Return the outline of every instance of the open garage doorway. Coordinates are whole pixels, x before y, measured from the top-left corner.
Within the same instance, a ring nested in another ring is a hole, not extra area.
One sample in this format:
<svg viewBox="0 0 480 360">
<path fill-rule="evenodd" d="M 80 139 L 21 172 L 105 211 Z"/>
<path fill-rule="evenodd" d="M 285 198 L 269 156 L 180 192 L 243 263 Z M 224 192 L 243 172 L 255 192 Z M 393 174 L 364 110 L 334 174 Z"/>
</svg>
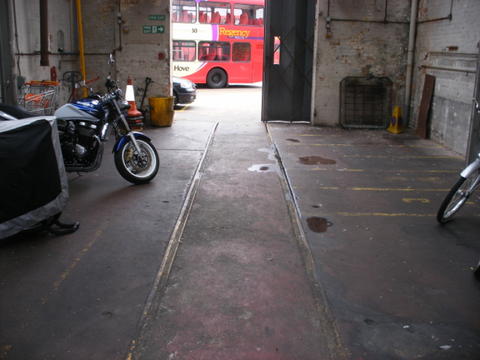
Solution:
<svg viewBox="0 0 480 360">
<path fill-rule="evenodd" d="M 316 3 L 312 1 L 302 2 L 259 0 L 232 1 L 228 0 L 208 1 L 182 0 L 173 0 L 172 5 L 172 43 L 173 77 L 190 80 L 198 85 L 200 94 L 203 88 L 214 89 L 252 87 L 264 87 L 261 91 L 261 120 L 266 121 L 278 120 L 310 122 L 313 73 L 315 11 Z"/>
<path fill-rule="evenodd" d="M 228 0 L 205 1 L 201 0 L 173 0 L 171 13 L 172 25 L 172 46 L 173 76 L 187 79 L 199 85 L 205 85 L 211 88 L 221 88 L 235 84 L 254 84 L 262 81 L 263 69 L 264 8 L 264 0 L 244 0 L 240 1 Z"/>
<path fill-rule="evenodd" d="M 260 122 L 261 115 L 262 84 L 264 73 L 264 32 L 265 0 L 173 0 L 171 11 L 172 35 L 172 60 L 173 94 L 178 101 L 175 110 L 184 112 L 183 117 L 189 113 L 200 118 L 218 119 L 237 118 L 241 122 L 243 117 Z M 184 94 L 190 86 L 188 80 L 196 85 L 196 97 Z"/>
</svg>

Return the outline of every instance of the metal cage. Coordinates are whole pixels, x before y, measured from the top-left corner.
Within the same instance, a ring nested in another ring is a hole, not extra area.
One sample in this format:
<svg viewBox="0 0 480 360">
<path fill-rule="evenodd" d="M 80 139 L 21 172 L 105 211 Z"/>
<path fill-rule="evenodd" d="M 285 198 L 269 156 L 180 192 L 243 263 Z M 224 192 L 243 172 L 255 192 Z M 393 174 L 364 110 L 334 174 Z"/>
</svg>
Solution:
<svg viewBox="0 0 480 360">
<path fill-rule="evenodd" d="M 392 104 L 392 81 L 386 77 L 345 77 L 340 84 L 340 123 L 343 127 L 350 128 L 386 128 L 390 119 Z"/>
</svg>

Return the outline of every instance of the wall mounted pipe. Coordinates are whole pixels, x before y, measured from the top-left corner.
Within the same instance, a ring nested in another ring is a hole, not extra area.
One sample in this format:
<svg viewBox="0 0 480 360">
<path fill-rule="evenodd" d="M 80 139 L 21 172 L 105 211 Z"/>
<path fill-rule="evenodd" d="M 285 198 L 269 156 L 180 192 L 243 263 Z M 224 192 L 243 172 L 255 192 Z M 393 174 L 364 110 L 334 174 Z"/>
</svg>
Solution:
<svg viewBox="0 0 480 360">
<path fill-rule="evenodd" d="M 49 55 L 54 56 L 78 56 L 81 54 L 78 52 L 49 52 Z M 85 57 L 86 56 L 108 56 L 112 53 L 110 52 L 104 52 L 106 53 L 100 52 L 84 52 Z M 23 53 L 15 53 L 15 56 L 38 56 L 40 55 L 40 51 L 33 51 L 35 52 Z"/>
<path fill-rule="evenodd" d="M 451 0 L 450 8 L 450 12 L 449 15 L 442 17 L 430 19 L 418 21 L 417 23 L 420 24 L 428 23 L 433 22 L 441 21 L 445 20 L 449 20 L 451 21 L 453 17 L 452 15 L 453 13 L 453 4 L 454 0 Z"/>
<path fill-rule="evenodd" d="M 390 24 L 408 24 L 411 22 L 407 21 L 401 21 L 381 20 L 376 20 L 360 19 L 340 18 L 330 18 L 328 19 L 332 22 L 351 22 L 370 23 Z"/>
<path fill-rule="evenodd" d="M 455 57 L 460 57 L 476 59 L 478 56 L 478 54 L 476 53 L 465 53 L 455 52 L 435 51 L 431 51 L 427 52 L 427 57 L 430 56 L 436 56 Z"/>
<path fill-rule="evenodd" d="M 469 69 L 451 68 L 449 67 L 444 67 L 429 65 L 422 65 L 419 67 L 426 69 L 439 70 L 455 72 L 470 73 L 476 74 L 475 73 L 477 72 L 475 70 Z"/>
<path fill-rule="evenodd" d="M 330 22 L 357 22 L 366 23 L 397 24 L 409 24 L 409 21 L 391 21 L 387 19 L 388 15 L 388 0 L 385 0 L 384 16 L 384 20 L 375 20 L 363 19 L 341 18 L 334 18 L 330 17 L 331 1 L 332 0 L 328 0 L 327 5 L 327 21 Z"/>
<path fill-rule="evenodd" d="M 447 20 L 452 20 L 452 14 L 449 15 L 444 17 L 443 17 L 431 19 L 423 20 L 417 22 L 418 24 L 422 24 L 427 23 L 440 21 Z"/>
<path fill-rule="evenodd" d="M 472 107 L 472 112 L 470 120 L 469 138 L 468 143 L 466 157 L 466 163 L 469 163 L 475 159 L 480 151 L 480 145 L 479 141 L 480 137 L 480 114 L 477 107 L 478 103 L 480 103 L 480 42 L 476 44 L 479 51 L 477 58 L 476 75 L 475 82 L 474 95 Z"/>
<path fill-rule="evenodd" d="M 49 66 L 49 51 L 48 46 L 49 40 L 48 42 L 49 37 L 48 30 L 48 0 L 40 0 L 40 59 L 40 66 Z"/>
<path fill-rule="evenodd" d="M 80 71 L 82 76 L 82 80 L 85 85 L 86 77 L 85 53 L 84 48 L 84 37 L 83 26 L 82 13 L 81 0 L 76 0 L 75 2 L 77 18 L 78 34 L 79 45 L 80 65 Z M 88 94 L 86 87 L 82 87 L 82 96 L 87 98 Z"/>
<path fill-rule="evenodd" d="M 411 93 L 412 88 L 413 74 L 413 63 L 415 46 L 416 30 L 417 23 L 416 22 L 417 18 L 418 6 L 418 0 L 412 0 L 411 5 L 410 25 L 409 34 L 408 50 L 407 59 L 407 68 L 405 92 L 405 105 L 404 109 L 405 119 L 408 124 L 410 117 Z"/>
</svg>

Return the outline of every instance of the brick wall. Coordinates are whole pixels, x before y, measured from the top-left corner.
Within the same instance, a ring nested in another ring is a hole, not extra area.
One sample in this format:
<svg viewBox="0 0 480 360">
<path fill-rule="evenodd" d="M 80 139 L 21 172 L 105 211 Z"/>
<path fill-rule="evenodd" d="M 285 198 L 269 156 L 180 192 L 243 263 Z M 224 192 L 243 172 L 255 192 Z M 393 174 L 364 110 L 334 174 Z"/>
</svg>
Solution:
<svg viewBox="0 0 480 360">
<path fill-rule="evenodd" d="M 393 105 L 401 105 L 403 101 L 405 81 L 406 51 L 408 40 L 409 1 L 366 0 L 361 2 L 353 0 L 330 0 L 330 14 L 328 14 L 328 0 L 319 0 L 319 14 L 315 71 L 316 75 L 313 91 L 314 112 L 313 121 L 314 125 L 334 126 L 339 124 L 339 89 L 340 81 L 348 76 L 364 76 L 373 75 L 379 77 L 388 77 L 393 83 Z M 334 19 L 385 21 L 385 6 L 387 6 L 387 23 L 340 21 Z M 331 32 L 327 32 L 328 15 L 334 20 L 330 22 Z"/>
<path fill-rule="evenodd" d="M 430 137 L 462 155 L 466 154 L 474 88 L 476 62 L 478 51 L 477 44 L 480 40 L 480 0 L 420 0 L 419 5 L 419 22 L 417 30 L 415 65 L 412 104 L 412 114 L 410 126 L 415 127 L 423 88 L 423 83 L 426 72 L 436 77 L 436 81 L 430 119 Z M 429 22 L 425 21 L 449 16 L 452 8 L 452 18 Z M 454 70 L 467 70 L 463 72 Z"/>
</svg>

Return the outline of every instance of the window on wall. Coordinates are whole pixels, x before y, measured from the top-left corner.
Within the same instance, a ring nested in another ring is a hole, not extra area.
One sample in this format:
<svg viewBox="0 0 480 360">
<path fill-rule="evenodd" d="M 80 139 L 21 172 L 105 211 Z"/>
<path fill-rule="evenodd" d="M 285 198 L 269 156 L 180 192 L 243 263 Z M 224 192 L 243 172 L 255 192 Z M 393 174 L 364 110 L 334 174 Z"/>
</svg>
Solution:
<svg viewBox="0 0 480 360">
<path fill-rule="evenodd" d="M 207 41 L 199 42 L 198 49 L 198 59 L 201 61 L 230 61 L 230 44 L 227 42 Z"/>
<path fill-rule="evenodd" d="M 243 62 L 250 61 L 251 59 L 251 45 L 248 43 L 233 43 L 232 52 L 232 60 L 235 62 Z"/>
<path fill-rule="evenodd" d="M 172 57 L 173 61 L 195 61 L 196 57 L 196 45 L 194 41 L 184 41 L 174 40 L 172 43 Z"/>
<path fill-rule="evenodd" d="M 172 22 L 185 23 L 192 23 L 196 22 L 196 4 L 195 0 L 173 0 L 172 7 Z"/>
<path fill-rule="evenodd" d="M 230 5 L 225 3 L 212 2 L 208 1 L 201 1 L 199 4 L 199 15 L 198 15 L 200 23 L 223 24 L 231 24 L 231 14 Z"/>
<path fill-rule="evenodd" d="M 236 4 L 234 6 L 234 21 L 235 25 L 246 25 L 263 26 L 263 22 L 264 12 L 263 6 L 258 5 Z"/>
</svg>

